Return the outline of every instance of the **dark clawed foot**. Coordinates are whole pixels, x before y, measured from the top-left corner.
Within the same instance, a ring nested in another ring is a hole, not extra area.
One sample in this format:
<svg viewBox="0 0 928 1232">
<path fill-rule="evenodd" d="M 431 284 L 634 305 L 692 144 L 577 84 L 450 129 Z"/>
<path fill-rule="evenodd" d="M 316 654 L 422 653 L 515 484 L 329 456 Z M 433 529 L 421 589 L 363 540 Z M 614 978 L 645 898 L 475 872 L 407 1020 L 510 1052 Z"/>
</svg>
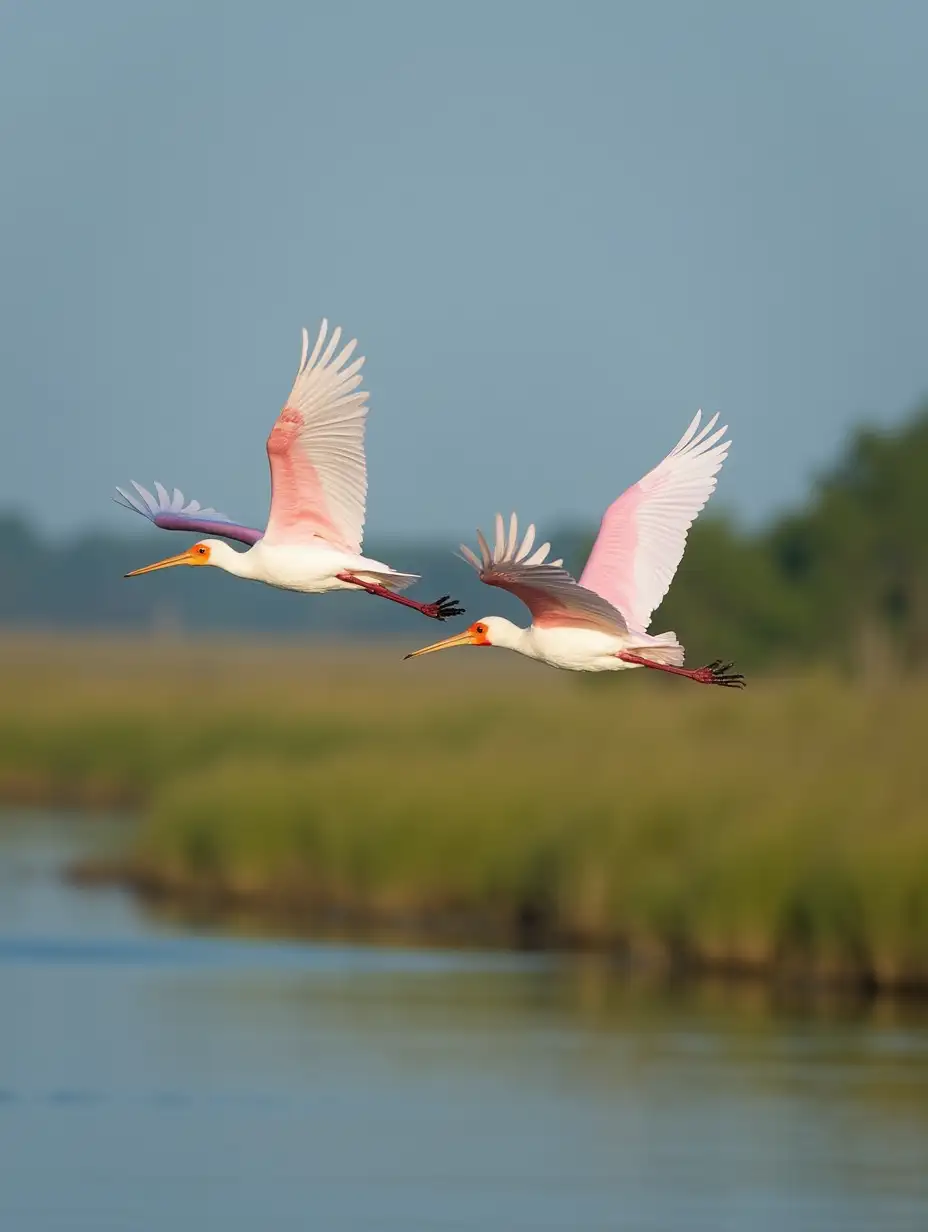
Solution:
<svg viewBox="0 0 928 1232">
<path fill-rule="evenodd" d="M 732 688 L 744 688 L 746 684 L 743 674 L 729 672 L 734 663 L 730 662 L 724 663 L 719 659 L 695 671 L 694 678 L 702 683 Z"/>
<path fill-rule="evenodd" d="M 453 599 L 448 595 L 444 595 L 433 603 L 423 605 L 422 610 L 426 616 L 441 621 L 453 617 L 464 614 L 465 609 L 458 605 L 457 601 Z"/>
</svg>

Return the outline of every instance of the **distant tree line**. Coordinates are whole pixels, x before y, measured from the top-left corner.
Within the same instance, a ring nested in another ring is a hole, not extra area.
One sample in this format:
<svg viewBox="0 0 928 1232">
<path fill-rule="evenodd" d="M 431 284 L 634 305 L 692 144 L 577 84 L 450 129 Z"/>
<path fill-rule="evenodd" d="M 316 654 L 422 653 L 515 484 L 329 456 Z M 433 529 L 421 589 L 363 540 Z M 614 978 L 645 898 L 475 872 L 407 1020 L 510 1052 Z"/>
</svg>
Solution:
<svg viewBox="0 0 928 1232">
<path fill-rule="evenodd" d="M 864 672 L 921 668 L 928 664 L 928 411 L 926 407 L 896 430 L 859 430 L 851 439 L 840 461 L 817 481 L 804 507 L 781 517 L 759 532 L 746 534 L 729 519 L 704 515 L 694 524 L 684 562 L 669 595 L 655 617 L 655 626 L 675 628 L 692 653 L 732 656 L 751 666 L 786 661 L 830 660 Z"/>
<path fill-rule="evenodd" d="M 897 430 L 860 430 L 851 439 L 838 463 L 815 484 L 806 504 L 756 532 L 709 510 L 695 522 L 681 569 L 651 627 L 676 630 L 692 660 L 726 656 L 750 667 L 826 660 L 868 673 L 923 668 L 928 662 L 928 406 Z M 176 550 L 184 536 L 153 532 L 138 538 L 89 535 L 60 545 L 43 541 L 18 516 L 0 517 L 0 624 L 17 627 L 142 629 L 167 632 L 190 630 L 356 636 L 407 635 L 414 641 L 431 632 L 427 623 L 405 611 L 367 596 L 341 595 L 313 598 L 273 591 L 207 570 L 179 570 L 126 582 L 123 572 Z M 431 598 L 445 592 L 459 596 L 473 619 L 495 611 L 521 621 L 525 611 L 508 595 L 482 587 L 474 573 L 453 555 L 454 544 L 411 544 L 371 542 L 371 553 L 424 576 L 414 593 Z M 591 531 L 565 531 L 549 536 L 577 573 L 592 543 Z"/>
</svg>

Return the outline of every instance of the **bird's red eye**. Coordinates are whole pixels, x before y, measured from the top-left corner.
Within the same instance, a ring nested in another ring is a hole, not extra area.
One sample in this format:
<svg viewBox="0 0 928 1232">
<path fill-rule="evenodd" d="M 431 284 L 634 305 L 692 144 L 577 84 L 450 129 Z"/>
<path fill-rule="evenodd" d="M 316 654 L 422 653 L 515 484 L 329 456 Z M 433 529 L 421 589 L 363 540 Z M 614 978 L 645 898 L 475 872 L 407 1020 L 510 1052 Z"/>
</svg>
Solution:
<svg viewBox="0 0 928 1232">
<path fill-rule="evenodd" d="M 207 554 L 207 550 L 205 546 L 199 546 L 197 549 L 199 555 L 203 556 Z"/>
<path fill-rule="evenodd" d="M 476 632 L 482 635 L 486 633 L 486 626 L 482 624 L 476 624 Z"/>
</svg>

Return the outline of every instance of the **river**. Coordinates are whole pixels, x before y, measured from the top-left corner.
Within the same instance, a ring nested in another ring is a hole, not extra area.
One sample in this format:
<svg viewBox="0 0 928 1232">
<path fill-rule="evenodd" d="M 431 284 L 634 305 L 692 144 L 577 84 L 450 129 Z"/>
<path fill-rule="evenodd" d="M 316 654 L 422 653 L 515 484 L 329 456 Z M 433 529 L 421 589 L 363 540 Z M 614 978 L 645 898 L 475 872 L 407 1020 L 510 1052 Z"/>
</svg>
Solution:
<svg viewBox="0 0 928 1232">
<path fill-rule="evenodd" d="M 923 1232 L 928 1226 L 928 1013 L 915 1005 L 777 1002 L 761 989 L 696 984 L 678 988 L 610 975 L 600 964 L 507 954 L 237 938 L 159 921 L 121 891 L 77 888 L 61 878 L 68 860 L 110 836 L 114 824 L 36 814 L 0 819 L 0 1229 L 4 1232 L 188 1232 L 309 1229 L 324 1232 L 612 1232 L 781 1232 L 808 1229 Z"/>
</svg>

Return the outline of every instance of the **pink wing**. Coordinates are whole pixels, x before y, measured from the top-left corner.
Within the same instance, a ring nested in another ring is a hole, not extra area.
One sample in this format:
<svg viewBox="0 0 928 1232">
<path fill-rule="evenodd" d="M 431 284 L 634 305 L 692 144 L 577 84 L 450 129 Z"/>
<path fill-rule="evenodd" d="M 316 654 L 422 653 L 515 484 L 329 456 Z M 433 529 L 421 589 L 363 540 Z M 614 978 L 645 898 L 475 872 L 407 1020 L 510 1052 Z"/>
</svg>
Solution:
<svg viewBox="0 0 928 1232">
<path fill-rule="evenodd" d="M 342 331 L 337 327 L 326 342 L 328 323 L 323 320 L 314 348 L 309 355 L 308 333 L 303 329 L 303 349 L 299 369 L 288 400 L 273 427 L 267 441 L 272 487 L 271 506 L 264 541 L 269 544 L 298 544 L 320 539 L 342 550 L 357 554 L 361 547 L 367 487 L 364 441 L 367 392 L 359 389 L 363 356 L 348 362 L 357 344 L 353 339 L 336 355 Z"/>
<path fill-rule="evenodd" d="M 629 626 L 636 631 L 646 631 L 652 614 L 665 595 L 682 558 L 689 528 L 716 486 L 716 476 L 730 448 L 730 441 L 721 441 L 728 427 L 714 431 L 717 414 L 700 430 L 701 412 L 697 412 L 682 439 L 663 461 L 617 499 L 605 512 L 598 536 L 579 582 L 609 601 L 622 612 Z"/>
<path fill-rule="evenodd" d="M 502 515 L 496 514 L 496 540 L 492 552 L 482 533 L 477 531 L 480 557 L 464 545 L 460 545 L 464 557 L 478 572 L 483 583 L 507 590 L 521 600 L 531 613 L 533 624 L 540 627 L 563 626 L 594 628 L 610 632 L 625 631 L 626 627 L 621 613 L 605 599 L 580 585 L 564 568 L 560 560 L 545 563 L 551 545 L 545 543 L 532 554 L 536 528 L 531 524 L 519 544 L 517 517 L 512 513 L 507 538 Z"/>
</svg>

